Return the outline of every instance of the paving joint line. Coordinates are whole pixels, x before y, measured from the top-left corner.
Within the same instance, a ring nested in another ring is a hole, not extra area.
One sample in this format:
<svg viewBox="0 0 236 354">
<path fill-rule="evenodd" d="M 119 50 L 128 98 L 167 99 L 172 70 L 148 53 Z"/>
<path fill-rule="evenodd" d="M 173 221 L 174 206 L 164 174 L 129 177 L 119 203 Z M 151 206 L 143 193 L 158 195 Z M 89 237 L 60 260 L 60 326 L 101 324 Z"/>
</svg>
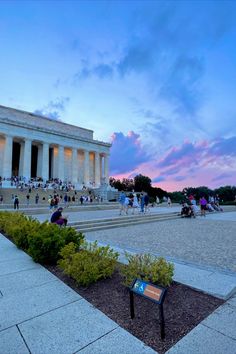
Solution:
<svg viewBox="0 0 236 354">
<path fill-rule="evenodd" d="M 32 268 L 29 268 L 13 272 L 4 274 L 1 274 L 0 277 L 2 277 L 13 274 L 20 273 L 24 271 L 35 270 L 33 269 L 38 269 L 38 267 L 36 267 L 36 265 Z M 34 263 L 36 264 L 38 263 Z"/>
<path fill-rule="evenodd" d="M 75 300 L 60 306 L 47 311 L 30 318 L 27 319 L 21 322 L 17 323 L 17 325 L 20 325 L 33 319 L 36 318 L 40 317 L 51 312 L 59 309 L 74 303 L 85 299 L 81 297 L 82 298 L 78 299 Z M 11 325 L 9 328 L 12 327 Z"/>
<path fill-rule="evenodd" d="M 230 335 L 225 335 L 227 334 L 223 333 L 220 331 L 207 325 L 203 323 L 204 321 L 203 319 L 203 321 L 198 324 L 200 324 L 205 327 L 224 336 L 224 337 L 232 339 L 234 341 L 236 341 L 236 338 L 231 337 Z M 221 305 L 218 309 L 222 306 L 224 305 Z M 209 317 L 212 315 L 213 315 L 212 313 Z"/>
<path fill-rule="evenodd" d="M 32 354 L 31 350 L 30 350 L 26 341 L 17 324 L 16 326 L 23 341 L 26 347 L 29 352 L 29 354 Z"/>
<path fill-rule="evenodd" d="M 118 328 L 119 328 L 119 327 L 123 329 L 123 328 L 118 325 L 116 325 L 118 326 L 114 328 L 101 336 L 97 338 L 93 341 L 81 348 L 72 354 L 75 354 L 81 351 L 92 344 L 96 342 L 102 338 L 108 335 L 114 331 Z M 126 331 L 130 334 L 131 336 L 130 332 Z"/>
</svg>

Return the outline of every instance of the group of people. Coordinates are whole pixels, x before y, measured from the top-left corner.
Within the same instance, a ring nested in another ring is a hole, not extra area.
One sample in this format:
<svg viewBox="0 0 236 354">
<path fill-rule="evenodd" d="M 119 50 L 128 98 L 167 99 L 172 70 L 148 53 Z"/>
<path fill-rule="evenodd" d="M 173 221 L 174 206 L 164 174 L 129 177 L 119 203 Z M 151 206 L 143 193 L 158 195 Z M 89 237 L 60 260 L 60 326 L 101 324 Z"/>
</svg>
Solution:
<svg viewBox="0 0 236 354">
<path fill-rule="evenodd" d="M 223 212 L 223 210 L 219 203 L 220 203 L 220 200 L 218 195 L 214 196 L 210 196 L 208 200 L 203 196 L 200 197 L 199 202 L 199 207 L 197 204 L 196 198 L 192 195 L 188 196 L 188 201 L 182 203 L 181 216 L 182 217 L 196 217 L 197 213 L 198 215 L 200 210 L 200 216 L 206 216 L 206 211 L 211 212 L 219 211 Z"/>
<path fill-rule="evenodd" d="M 145 213 L 149 211 L 149 197 L 147 193 L 143 191 L 139 196 L 135 193 L 129 194 L 128 196 L 122 191 L 119 197 L 119 201 L 120 207 L 119 215 L 122 215 L 122 213 L 128 215 L 129 208 L 131 211 L 132 209 L 132 214 L 134 214 L 136 210 L 142 212 L 140 213 Z"/>
</svg>

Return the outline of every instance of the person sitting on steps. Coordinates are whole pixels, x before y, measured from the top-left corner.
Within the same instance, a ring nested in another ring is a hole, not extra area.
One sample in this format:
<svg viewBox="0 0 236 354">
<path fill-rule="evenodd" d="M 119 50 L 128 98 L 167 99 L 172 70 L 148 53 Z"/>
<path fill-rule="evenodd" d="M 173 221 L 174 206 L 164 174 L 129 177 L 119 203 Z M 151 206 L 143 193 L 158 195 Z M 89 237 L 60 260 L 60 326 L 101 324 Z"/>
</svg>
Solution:
<svg viewBox="0 0 236 354">
<path fill-rule="evenodd" d="M 64 208 L 60 207 L 52 214 L 51 219 L 51 223 L 54 223 L 60 226 L 66 226 L 67 224 L 67 218 L 63 217 L 62 214 L 63 209 Z"/>
</svg>

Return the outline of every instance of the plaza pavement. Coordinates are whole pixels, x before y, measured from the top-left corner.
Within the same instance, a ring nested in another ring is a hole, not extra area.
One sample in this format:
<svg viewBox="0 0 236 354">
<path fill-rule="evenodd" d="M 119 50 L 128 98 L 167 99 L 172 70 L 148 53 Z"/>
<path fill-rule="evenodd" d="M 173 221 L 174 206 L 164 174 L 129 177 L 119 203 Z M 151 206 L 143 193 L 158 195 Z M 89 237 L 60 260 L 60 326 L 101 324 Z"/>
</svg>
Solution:
<svg viewBox="0 0 236 354">
<path fill-rule="evenodd" d="M 18 249 L 1 235 L 0 237 L 0 354 L 22 354 L 27 353 L 38 354 L 57 353 L 68 354 L 76 353 L 127 354 L 135 352 L 140 353 L 154 353 L 154 351 L 128 333 L 56 278 L 44 268 L 32 261 L 28 255 Z M 172 247 L 174 251 L 166 256 L 175 262 L 175 280 L 229 300 L 203 321 L 173 347 L 169 350 L 167 354 L 236 354 L 236 308 L 235 241 L 236 213 L 213 214 L 194 220 L 176 220 L 129 227 L 85 234 L 88 240 L 98 239 L 100 243 L 108 243 L 121 251 L 128 250 L 129 252 L 146 251 L 163 255 Z M 70 221 L 81 219 L 86 220 L 117 215 L 117 210 L 82 213 L 69 213 Z M 152 244 L 151 249 L 142 237 L 142 233 Z M 38 215 L 42 222 L 48 215 Z M 191 253 L 197 253 L 198 257 L 192 259 Z M 203 233 L 206 237 L 197 238 Z M 163 232 L 165 237 L 159 241 Z M 134 249 L 132 242 L 137 242 Z M 182 248 L 182 253 L 177 249 Z M 157 248 L 153 251 L 155 244 Z"/>
</svg>

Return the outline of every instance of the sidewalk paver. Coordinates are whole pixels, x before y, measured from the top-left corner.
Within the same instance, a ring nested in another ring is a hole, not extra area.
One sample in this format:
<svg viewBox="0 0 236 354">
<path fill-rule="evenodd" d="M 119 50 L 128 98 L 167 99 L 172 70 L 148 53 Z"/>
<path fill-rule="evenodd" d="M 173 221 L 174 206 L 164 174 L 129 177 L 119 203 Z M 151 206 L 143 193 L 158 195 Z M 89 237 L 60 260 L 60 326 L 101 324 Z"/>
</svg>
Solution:
<svg viewBox="0 0 236 354">
<path fill-rule="evenodd" d="M 58 281 L 58 278 L 44 268 L 40 267 L 29 270 L 25 270 L 18 272 L 10 274 L 0 276 L 0 289 L 1 293 L 5 296 L 9 295 L 18 294 L 24 290 L 30 289 L 32 288 L 41 286 L 53 281 Z"/>
<path fill-rule="evenodd" d="M 51 353 L 49 354 L 74 353 L 114 329 L 118 327 L 118 324 L 108 318 L 84 299 L 62 307 L 56 310 L 37 317 L 19 325 L 19 328 L 27 343 L 31 352 L 34 353 L 40 354 Z"/>
<path fill-rule="evenodd" d="M 3 354 L 30 354 L 16 326 L 7 329 L 0 332 L 0 353 Z"/>
<path fill-rule="evenodd" d="M 220 333 L 233 339 L 236 340 L 236 308 L 230 305 L 229 303 L 225 303 L 225 304 L 221 306 L 216 310 L 209 316 L 204 320 L 203 319 L 202 324 L 215 330 Z"/>
<path fill-rule="evenodd" d="M 7 328 L 13 325 L 18 324 L 41 314 L 52 310 L 75 301 L 81 298 L 79 295 L 63 283 L 60 281 L 55 281 L 50 283 L 37 287 L 22 291 L 18 295 L 14 294 L 6 297 L 3 296 L 0 303 L 0 330 Z"/>
<path fill-rule="evenodd" d="M 82 354 L 132 354 L 136 353 L 139 354 L 141 349 L 142 354 L 152 354 L 156 353 L 155 351 L 136 338 L 132 336 L 134 340 L 130 341 L 130 334 L 121 328 L 119 327 L 109 333 L 83 349 L 78 351 L 77 353 Z"/>
<path fill-rule="evenodd" d="M 236 354 L 236 341 L 216 331 L 201 324 L 200 324 L 191 331 L 191 332 L 184 337 L 168 351 L 167 350 L 166 354 Z"/>
</svg>

